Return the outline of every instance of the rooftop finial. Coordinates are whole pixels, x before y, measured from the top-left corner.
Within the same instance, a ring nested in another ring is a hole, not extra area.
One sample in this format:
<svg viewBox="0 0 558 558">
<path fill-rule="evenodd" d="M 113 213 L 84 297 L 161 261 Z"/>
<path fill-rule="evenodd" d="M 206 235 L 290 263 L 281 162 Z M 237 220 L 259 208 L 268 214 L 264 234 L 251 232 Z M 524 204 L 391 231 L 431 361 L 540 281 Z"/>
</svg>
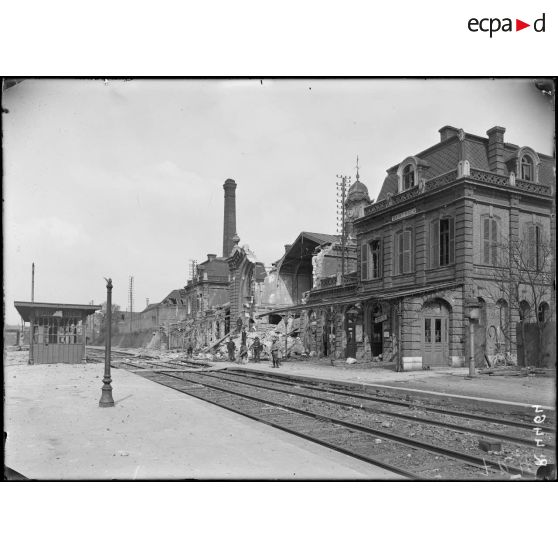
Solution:
<svg viewBox="0 0 558 558">
<path fill-rule="evenodd" d="M 357 154 L 356 167 L 356 180 L 359 181 L 359 161 L 358 156 Z"/>
</svg>

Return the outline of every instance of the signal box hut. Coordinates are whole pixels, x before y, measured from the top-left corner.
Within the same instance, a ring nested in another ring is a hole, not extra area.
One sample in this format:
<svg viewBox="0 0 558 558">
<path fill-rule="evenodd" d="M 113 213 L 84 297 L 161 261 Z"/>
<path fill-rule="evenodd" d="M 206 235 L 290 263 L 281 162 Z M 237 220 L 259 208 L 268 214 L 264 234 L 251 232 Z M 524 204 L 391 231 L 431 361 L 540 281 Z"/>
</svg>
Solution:
<svg viewBox="0 0 558 558">
<path fill-rule="evenodd" d="M 86 317 L 101 309 L 101 306 L 68 304 L 29 302 L 16 302 L 14 304 L 25 323 L 30 322 L 30 339 L 29 364 L 74 363 L 85 362 L 86 330 Z"/>
</svg>

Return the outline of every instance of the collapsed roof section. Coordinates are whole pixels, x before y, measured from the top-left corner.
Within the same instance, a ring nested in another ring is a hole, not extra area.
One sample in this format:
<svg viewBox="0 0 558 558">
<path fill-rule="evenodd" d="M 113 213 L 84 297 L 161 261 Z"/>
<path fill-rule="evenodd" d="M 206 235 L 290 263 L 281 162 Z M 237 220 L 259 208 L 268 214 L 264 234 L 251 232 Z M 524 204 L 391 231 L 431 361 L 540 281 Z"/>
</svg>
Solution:
<svg viewBox="0 0 558 558">
<path fill-rule="evenodd" d="M 340 241 L 340 236 L 321 233 L 315 233 L 302 231 L 292 245 L 287 245 L 285 253 L 282 258 L 275 263 L 276 267 L 284 272 L 293 272 L 296 270 L 301 271 L 306 269 L 311 272 L 312 266 L 312 258 L 315 254 L 316 248 L 328 244 L 336 243 Z"/>
</svg>

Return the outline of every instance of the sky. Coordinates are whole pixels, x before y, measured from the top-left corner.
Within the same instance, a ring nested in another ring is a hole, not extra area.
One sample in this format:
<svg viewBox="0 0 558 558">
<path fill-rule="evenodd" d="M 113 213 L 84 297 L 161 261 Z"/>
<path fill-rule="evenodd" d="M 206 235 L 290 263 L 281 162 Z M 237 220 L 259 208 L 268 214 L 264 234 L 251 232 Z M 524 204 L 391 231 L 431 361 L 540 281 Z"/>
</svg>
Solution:
<svg viewBox="0 0 558 558">
<path fill-rule="evenodd" d="M 31 264 L 35 263 L 35 301 L 99 305 L 106 298 L 105 277 L 113 278 L 113 302 L 127 309 L 129 276 L 134 276 L 134 311 L 163 299 L 171 290 L 186 285 L 191 258 L 202 262 L 210 252 L 222 256 L 223 212 L 223 183 L 228 177 L 236 180 L 237 234 L 267 267 L 282 256 L 285 244 L 292 243 L 301 231 L 336 234 L 336 174 L 354 176 L 358 154 L 361 182 L 365 183 L 373 200 L 378 194 L 388 168 L 440 141 L 438 130 L 448 124 L 482 136 L 495 124 L 506 127 L 505 140 L 549 155 L 553 154 L 554 118 L 552 103 L 528 80 L 447 79 L 293 80 L 25 80 L 3 92 L 3 233 L 5 322 L 15 324 L 21 322 L 13 301 L 31 299 Z"/>
</svg>

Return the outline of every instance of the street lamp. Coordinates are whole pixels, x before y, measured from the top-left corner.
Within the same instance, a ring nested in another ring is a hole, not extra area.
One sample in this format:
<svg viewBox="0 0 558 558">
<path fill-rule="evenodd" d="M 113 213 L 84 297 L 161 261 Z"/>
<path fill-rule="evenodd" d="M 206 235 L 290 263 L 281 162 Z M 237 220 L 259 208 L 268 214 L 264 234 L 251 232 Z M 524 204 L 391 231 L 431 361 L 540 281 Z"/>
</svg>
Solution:
<svg viewBox="0 0 558 558">
<path fill-rule="evenodd" d="M 111 310 L 112 302 L 112 289 L 113 287 L 111 278 L 107 279 L 105 278 L 107 285 L 107 304 L 106 318 L 107 322 L 105 330 L 106 337 L 105 346 L 105 364 L 103 381 L 102 394 L 99 403 L 99 407 L 113 407 L 114 405 L 112 394 L 110 367 L 111 351 L 111 328 L 112 314 Z"/>
</svg>

